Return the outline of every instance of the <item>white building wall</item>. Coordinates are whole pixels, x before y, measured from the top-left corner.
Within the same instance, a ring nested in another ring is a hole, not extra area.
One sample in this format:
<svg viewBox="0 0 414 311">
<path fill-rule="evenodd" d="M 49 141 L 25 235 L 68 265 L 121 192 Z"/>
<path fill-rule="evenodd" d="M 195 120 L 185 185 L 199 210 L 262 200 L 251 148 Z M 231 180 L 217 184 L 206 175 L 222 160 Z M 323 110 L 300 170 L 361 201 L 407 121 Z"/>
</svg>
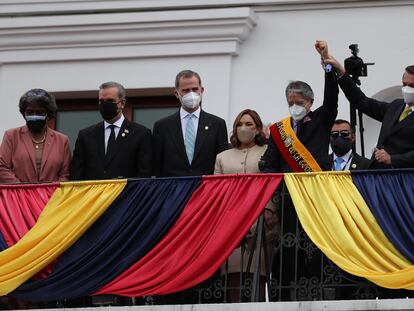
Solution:
<svg viewBox="0 0 414 311">
<path fill-rule="evenodd" d="M 2 112 L 0 116 L 0 137 L 5 129 L 24 124 L 16 106 L 20 95 L 29 88 L 40 87 L 54 92 L 95 90 L 100 83 L 107 80 L 117 80 L 129 88 L 149 88 L 172 87 L 176 72 L 189 67 L 201 74 L 206 90 L 203 104 L 205 109 L 224 118 L 230 131 L 234 117 L 246 107 L 256 109 L 266 122 L 274 122 L 288 114 L 284 93 L 284 88 L 290 80 L 304 80 L 312 86 L 315 92 L 315 108 L 321 104 L 323 93 L 323 73 L 313 46 L 315 39 L 327 39 L 331 53 L 341 60 L 349 56 L 348 44 L 359 43 L 362 59 L 377 64 L 368 68 L 369 78 L 362 78 L 362 88 L 370 97 L 385 89 L 400 84 L 404 67 L 413 63 L 414 47 L 412 40 L 412 17 L 414 13 L 414 1 L 243 1 L 205 0 L 198 2 L 181 0 L 177 1 L 108 1 L 39 1 L 3 1 L 0 5 L 0 91 Z M 378 123 L 366 121 L 367 145 L 369 150 L 378 136 Z M 342 95 L 340 99 L 339 117 L 349 119 L 349 105 Z M 105 14 L 86 14 L 88 10 L 105 11 Z"/>
<path fill-rule="evenodd" d="M 319 10 L 298 10 L 257 12 L 257 25 L 247 40 L 240 46 L 240 55 L 234 58 L 232 81 L 231 104 L 231 118 L 245 107 L 255 107 L 266 122 L 273 122 L 288 114 L 284 93 L 284 89 L 290 80 L 303 80 L 311 85 L 315 93 L 315 107 L 319 106 L 323 99 L 323 76 L 318 55 L 313 46 L 315 39 L 323 38 L 328 41 L 331 53 L 340 61 L 350 56 L 349 44 L 359 43 L 361 57 L 367 62 L 375 62 L 375 66 L 368 66 L 368 78 L 361 78 L 362 88 L 368 96 L 372 96 L 383 89 L 401 84 L 401 78 L 405 67 L 414 63 L 414 45 L 411 39 L 410 21 L 414 13 L 414 5 L 407 6 L 327 9 Z M 365 121 L 366 150 L 370 150 L 378 138 L 379 123 L 371 119 Z M 341 93 L 338 117 L 349 119 L 349 104 Z"/>
</svg>

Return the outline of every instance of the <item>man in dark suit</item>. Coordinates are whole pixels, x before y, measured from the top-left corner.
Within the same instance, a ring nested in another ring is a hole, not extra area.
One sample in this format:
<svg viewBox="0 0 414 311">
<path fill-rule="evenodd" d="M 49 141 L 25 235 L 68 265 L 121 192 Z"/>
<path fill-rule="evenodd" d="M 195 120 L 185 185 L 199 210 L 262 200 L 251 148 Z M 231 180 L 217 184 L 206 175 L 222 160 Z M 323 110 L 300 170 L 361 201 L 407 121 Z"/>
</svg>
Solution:
<svg viewBox="0 0 414 311">
<path fill-rule="evenodd" d="M 298 139 L 301 143 L 308 151 L 317 163 L 321 170 L 330 170 L 330 162 L 328 154 L 330 138 L 330 131 L 337 115 L 338 89 L 333 73 L 325 73 L 325 91 L 323 105 L 314 111 L 310 111 L 314 100 L 314 95 L 312 89 L 307 83 L 300 81 L 292 81 L 287 87 L 285 92 L 289 110 L 291 115 L 290 124 Z M 260 165 L 261 172 L 291 172 L 295 170 L 286 159 L 277 145 L 274 140 L 275 132 L 271 133 L 268 144 L 268 148 L 263 156 Z"/>
<path fill-rule="evenodd" d="M 352 130 L 351 125 L 348 121 L 340 119 L 335 120 L 335 121 L 331 131 L 331 148 L 333 152 L 330 156 L 331 165 L 331 169 L 335 171 L 354 170 L 361 170 L 368 169 L 371 163 L 369 159 L 363 157 L 352 151 L 352 145 L 355 140 L 355 135 Z"/>
<path fill-rule="evenodd" d="M 329 148 L 330 138 L 330 132 L 337 115 L 337 106 L 339 90 L 332 72 L 327 72 L 325 76 L 325 87 L 323 105 L 312 112 L 311 108 L 314 102 L 314 94 L 311 88 L 307 83 L 300 81 L 294 81 L 289 83 L 285 91 L 290 117 L 284 119 L 271 126 L 268 147 L 259 164 L 261 172 L 292 172 L 330 170 Z M 296 257 L 295 247 L 281 247 L 278 252 L 283 252 L 283 256 L 277 253 L 273 265 L 273 276 L 281 282 L 282 286 L 290 287 L 293 282 L 301 277 L 309 278 L 316 278 L 320 273 L 320 264 L 317 260 L 318 256 L 313 256 L 310 261 L 306 255 Z M 279 232 L 281 236 L 295 236 L 297 240 L 303 240 L 304 236 L 296 233 L 303 231 L 298 223 L 297 216 L 290 197 L 284 195 L 278 191 L 275 197 L 276 201 L 285 203 L 283 213 L 278 205 L 277 212 L 281 221 Z M 284 267 L 283 272 L 278 269 L 281 265 Z M 307 258 L 305 262 L 297 258 Z M 297 259 L 298 266 L 294 265 Z M 283 299 L 289 299 L 286 295 Z"/>
<path fill-rule="evenodd" d="M 145 127 L 136 123 L 131 122 L 124 117 L 123 112 L 126 102 L 124 86 L 116 82 L 107 82 L 100 85 L 99 96 L 99 109 L 104 121 L 98 123 L 80 131 L 75 146 L 70 175 L 72 180 L 84 180 L 141 177 L 147 177 L 151 176 L 152 170 L 152 144 L 151 131 Z"/>
<path fill-rule="evenodd" d="M 181 107 L 179 111 L 172 115 L 160 120 L 155 123 L 153 131 L 154 143 L 155 171 L 156 176 L 193 176 L 213 174 L 216 155 L 228 148 L 228 138 L 226 125 L 224 120 L 201 109 L 201 102 L 204 89 L 202 85 L 200 77 L 197 73 L 190 70 L 183 70 L 176 76 L 175 85 L 175 95 L 181 103 Z"/>
<path fill-rule="evenodd" d="M 412 112 L 414 108 L 414 65 L 406 67 L 402 80 L 403 87 L 402 90 L 404 99 L 397 99 L 389 103 L 376 100 L 372 98 L 368 98 L 358 87 L 340 63 L 333 56 L 329 55 L 323 59 L 324 63 L 331 64 L 334 68 L 338 76 L 337 80 L 339 85 L 352 106 L 376 120 L 383 122 L 376 147 L 372 157 L 373 161 L 371 167 L 375 169 L 388 168 L 410 168 L 414 167 L 414 141 L 413 137 L 414 129 L 414 114 Z"/>
</svg>

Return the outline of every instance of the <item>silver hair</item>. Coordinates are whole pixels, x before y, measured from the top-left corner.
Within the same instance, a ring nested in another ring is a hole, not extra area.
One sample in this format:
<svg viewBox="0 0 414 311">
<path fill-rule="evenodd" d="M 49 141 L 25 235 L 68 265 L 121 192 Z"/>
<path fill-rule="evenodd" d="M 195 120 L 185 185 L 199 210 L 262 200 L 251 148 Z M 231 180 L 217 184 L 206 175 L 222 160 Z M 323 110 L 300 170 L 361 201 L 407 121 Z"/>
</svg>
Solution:
<svg viewBox="0 0 414 311">
<path fill-rule="evenodd" d="M 305 82 L 301 81 L 291 81 L 286 88 L 285 95 L 286 93 L 286 98 L 288 98 L 288 95 L 292 93 L 300 94 L 307 100 L 313 100 L 314 98 L 314 94 L 311 87 Z"/>
<path fill-rule="evenodd" d="M 25 116 L 25 112 L 28 105 L 32 103 L 37 103 L 47 111 L 47 116 L 50 118 L 54 116 L 57 110 L 56 102 L 54 96 L 43 89 L 37 88 L 39 89 L 32 89 L 24 93 L 21 97 L 19 101 L 19 110 L 22 115 Z"/>
<path fill-rule="evenodd" d="M 102 83 L 99 88 L 100 90 L 114 87 L 118 88 L 118 96 L 120 100 L 124 100 L 126 97 L 126 91 L 125 89 L 120 83 L 112 81 L 107 82 L 103 83 Z"/>
</svg>

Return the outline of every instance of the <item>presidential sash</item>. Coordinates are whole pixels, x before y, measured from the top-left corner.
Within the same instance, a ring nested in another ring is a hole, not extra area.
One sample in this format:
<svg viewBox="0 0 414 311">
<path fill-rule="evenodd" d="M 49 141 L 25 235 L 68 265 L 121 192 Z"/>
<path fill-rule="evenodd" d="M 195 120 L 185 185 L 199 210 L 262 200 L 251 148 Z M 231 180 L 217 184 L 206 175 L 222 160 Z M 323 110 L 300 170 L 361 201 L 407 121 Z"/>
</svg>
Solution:
<svg viewBox="0 0 414 311">
<path fill-rule="evenodd" d="M 297 137 L 291 125 L 291 117 L 288 117 L 274 124 L 270 127 L 270 131 L 272 135 L 274 141 L 278 149 L 285 160 L 291 168 L 293 172 L 311 172 L 322 171 L 317 162 L 312 155 L 300 141 Z"/>
</svg>

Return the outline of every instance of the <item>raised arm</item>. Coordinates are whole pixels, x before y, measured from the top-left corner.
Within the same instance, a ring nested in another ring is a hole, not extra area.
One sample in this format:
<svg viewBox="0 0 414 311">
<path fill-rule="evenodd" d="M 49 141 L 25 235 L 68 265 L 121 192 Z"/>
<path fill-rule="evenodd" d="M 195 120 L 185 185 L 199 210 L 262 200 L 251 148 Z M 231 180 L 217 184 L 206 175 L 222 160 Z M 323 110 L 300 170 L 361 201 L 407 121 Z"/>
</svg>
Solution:
<svg viewBox="0 0 414 311">
<path fill-rule="evenodd" d="M 330 64 L 337 75 L 337 81 L 349 102 L 352 106 L 366 114 L 372 118 L 382 122 L 386 111 L 389 107 L 389 103 L 378 101 L 372 98 L 367 97 L 360 89 L 346 71 L 340 62 L 335 59 L 332 55 L 328 53 L 328 46 L 326 41 L 317 41 L 318 48 L 316 48 L 321 56 L 323 64 Z"/>
</svg>

